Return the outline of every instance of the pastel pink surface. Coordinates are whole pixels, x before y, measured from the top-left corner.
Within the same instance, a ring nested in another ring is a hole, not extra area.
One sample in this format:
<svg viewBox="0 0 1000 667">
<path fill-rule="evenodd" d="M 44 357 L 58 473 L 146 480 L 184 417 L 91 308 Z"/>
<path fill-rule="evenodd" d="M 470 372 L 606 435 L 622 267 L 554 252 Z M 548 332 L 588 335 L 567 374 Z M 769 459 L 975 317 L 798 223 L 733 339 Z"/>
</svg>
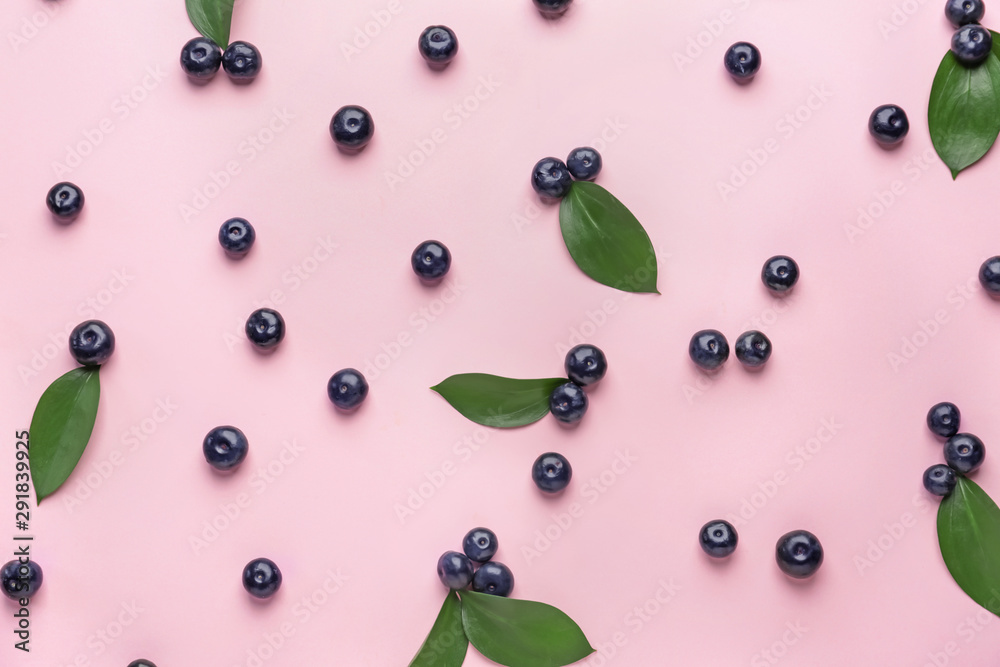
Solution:
<svg viewBox="0 0 1000 667">
<path fill-rule="evenodd" d="M 140 656 L 169 665 L 406 665 L 430 628 L 445 593 L 434 575 L 435 559 L 477 524 L 496 530 L 519 597 L 552 603 L 569 613 L 603 652 L 583 664 L 798 665 L 989 665 L 1000 649 L 995 623 L 956 587 L 937 552 L 934 500 L 921 489 L 921 472 L 942 457 L 924 422 L 927 408 L 941 399 L 960 404 L 965 429 L 1000 442 L 1000 415 L 991 388 L 1000 369 L 995 333 L 1000 307 L 975 289 L 978 264 L 1000 250 L 993 215 L 997 154 L 953 180 L 930 148 L 925 111 L 932 77 L 951 35 L 936 1 L 902 12 L 895 3 L 621 2 L 578 0 L 563 20 L 545 21 L 527 0 L 486 5 L 461 1 L 240 2 L 232 36 L 258 45 L 265 65 L 255 84 L 236 88 L 221 74 L 205 88 L 190 85 L 176 63 L 183 42 L 195 35 L 180 1 L 9 0 L 0 7 L 5 112 L 0 274 L 4 289 L 2 497 L 13 545 L 14 441 L 47 383 L 74 366 L 65 346 L 68 328 L 95 315 L 115 329 L 119 349 L 102 373 L 102 402 L 93 439 L 68 485 L 32 513 L 33 554 L 45 570 L 45 586 L 31 604 L 31 654 L 12 649 L 13 605 L 0 618 L 2 665 L 124 665 Z M 575 268 L 559 236 L 556 207 L 541 205 L 527 182 L 533 161 L 591 143 L 603 151 L 602 183 L 637 213 L 658 249 L 661 296 L 632 296 L 598 285 Z M 427 388 L 453 373 L 476 371 L 523 377 L 558 375 L 565 350 L 579 335 L 605 349 L 611 368 L 580 428 L 567 432 L 550 419 L 514 432 L 479 428 Z M 708 326 L 734 338 L 747 327 L 765 330 L 776 348 L 767 370 L 751 376 L 733 361 L 711 381 L 692 368 L 685 351 L 692 332 Z M 808 528 L 823 540 L 827 562 L 812 582 L 793 584 L 774 566 L 774 541 L 794 528 Z M 210 428 L 228 422 L 246 431 L 252 451 L 237 475 L 215 476 L 202 459 L 201 440 Z M 378 127 L 373 143 L 356 158 L 336 153 L 326 127 L 342 104 L 362 104 Z M 247 314 L 270 301 L 285 315 L 289 334 L 275 355 L 257 356 L 240 333 Z M 337 415 L 324 394 L 327 377 L 347 365 L 369 370 L 371 397 L 357 415 Z M 407 261 L 414 246 L 430 237 L 447 243 L 455 259 L 449 282 L 433 289 L 417 284 Z M 866 134 L 868 113 L 888 101 L 908 110 L 912 129 L 901 149 L 882 152 Z M 568 455 L 576 476 L 563 497 L 542 498 L 529 479 L 530 462 L 549 449 Z M 458 33 L 460 56 L 445 72 L 430 72 L 415 49 L 421 29 L 442 22 Z M 695 539 L 705 520 L 739 516 L 740 547 L 729 563 L 708 562 Z M 241 567 L 257 555 L 277 561 L 285 586 L 269 604 L 253 604 L 240 585 Z M 76 181 L 86 193 L 86 213 L 70 227 L 53 225 L 42 199 L 58 180 Z M 802 282 L 785 301 L 769 297 L 757 277 L 765 258 L 790 253 L 802 266 Z M 724 50 L 737 39 L 757 43 L 763 68 L 751 86 L 736 87 L 720 66 Z M 227 261 L 215 239 L 220 223 L 237 214 L 254 222 L 258 244 L 242 262 Z M 1000 468 L 989 458 L 976 481 L 1000 496 Z M 471 650 L 467 666 L 491 664 Z"/>
</svg>

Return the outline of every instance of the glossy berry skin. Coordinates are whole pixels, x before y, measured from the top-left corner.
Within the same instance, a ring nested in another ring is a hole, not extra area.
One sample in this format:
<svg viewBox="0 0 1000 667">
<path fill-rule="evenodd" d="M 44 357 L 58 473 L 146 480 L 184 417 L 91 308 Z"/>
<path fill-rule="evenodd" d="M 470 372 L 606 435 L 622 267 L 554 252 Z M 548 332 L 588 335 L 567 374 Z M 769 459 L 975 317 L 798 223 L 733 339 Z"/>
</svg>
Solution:
<svg viewBox="0 0 1000 667">
<path fill-rule="evenodd" d="M 233 81 L 244 83 L 248 83 L 254 80 L 261 70 L 262 60 L 259 50 L 253 45 L 244 41 L 236 41 L 231 43 L 222 56 L 222 67 Z"/>
<path fill-rule="evenodd" d="M 82 190 L 75 184 L 68 182 L 61 182 L 53 186 L 47 193 L 46 204 L 53 216 L 61 223 L 69 223 L 76 219 L 82 210 L 85 200 Z"/>
<path fill-rule="evenodd" d="M 1000 297 L 1000 256 L 994 256 L 983 263 L 980 268 L 979 275 L 979 280 L 982 287 L 993 297 Z"/>
<path fill-rule="evenodd" d="M 560 199 L 569 193 L 573 180 L 566 164 L 556 158 L 548 157 L 537 162 L 533 168 L 531 180 L 532 186 L 537 193 L 544 198 L 553 199 Z"/>
<path fill-rule="evenodd" d="M 85 366 L 98 366 L 106 363 L 115 350 L 115 336 L 109 326 L 100 320 L 88 320 L 77 325 L 70 334 L 69 341 L 69 350 L 78 363 Z"/>
<path fill-rule="evenodd" d="M 418 40 L 418 48 L 425 61 L 433 67 L 442 67 L 450 63 L 458 53 L 459 44 L 455 33 L 449 28 L 445 26 L 430 26 L 423 31 Z"/>
<path fill-rule="evenodd" d="M 926 470 L 923 476 L 923 484 L 926 490 L 932 494 L 943 497 L 951 494 L 957 483 L 957 479 L 955 471 L 947 465 L 938 464 L 930 467 Z"/>
<path fill-rule="evenodd" d="M 571 349 L 566 356 L 564 366 L 565 371 L 569 379 L 576 384 L 582 386 L 590 386 L 600 381 L 606 374 L 608 367 L 606 358 L 602 350 L 594 345 L 586 344 L 580 344 Z"/>
<path fill-rule="evenodd" d="M 479 567 L 473 576 L 472 589 L 477 592 L 503 597 L 508 597 L 514 589 L 514 579 L 511 570 L 504 564 L 497 562 L 488 562 Z"/>
<path fill-rule="evenodd" d="M 180 63 L 183 70 L 191 80 L 202 82 L 207 81 L 213 78 L 221 67 L 223 54 L 221 48 L 212 40 L 203 36 L 199 36 L 190 40 L 184 45 L 180 57 Z"/>
<path fill-rule="evenodd" d="M 428 284 L 434 284 L 441 281 L 448 272 L 451 264 L 451 253 L 444 244 L 434 240 L 429 240 L 422 243 L 415 248 L 411 256 L 411 267 L 420 280 Z"/>
<path fill-rule="evenodd" d="M 951 50 L 958 62 L 968 67 L 977 66 L 987 59 L 992 49 L 992 35 L 989 30 L 979 25 L 971 24 L 959 28 L 953 35 L 951 46 Z"/>
<path fill-rule="evenodd" d="M 557 387 L 550 396 L 550 411 L 557 420 L 566 424 L 573 424 L 578 422 L 582 419 L 588 408 L 588 399 L 584 390 L 577 383 L 569 382 Z"/>
<path fill-rule="evenodd" d="M 571 175 L 575 180 L 584 181 L 594 181 L 601 171 L 603 163 L 600 153 L 595 149 L 588 147 L 581 147 L 573 150 L 569 155 L 566 162 L 567 167 Z"/>
<path fill-rule="evenodd" d="M 466 555 L 453 551 L 447 551 L 438 559 L 437 570 L 439 578 L 443 585 L 452 590 L 461 590 L 467 588 L 472 580 L 474 567 L 472 562 Z"/>
<path fill-rule="evenodd" d="M 699 543 L 706 554 L 714 558 L 723 558 L 732 554 L 736 549 L 738 542 L 738 535 L 733 525 L 724 520 L 716 520 L 706 523 L 702 528 L 699 535 Z"/>
<path fill-rule="evenodd" d="M 572 0 L 533 0 L 535 6 L 542 14 L 548 18 L 553 18 L 561 15 L 567 11 L 572 3 Z"/>
<path fill-rule="evenodd" d="M 532 477 L 537 487 L 545 493 L 558 493 L 567 487 L 572 477 L 572 468 L 567 459 L 559 453 L 547 453 L 538 457 L 532 466 Z"/>
<path fill-rule="evenodd" d="M 735 80 L 741 83 L 747 83 L 753 79 L 761 65 L 761 54 L 755 45 L 747 42 L 737 42 L 728 49 L 724 56 L 724 65 L 726 69 Z"/>
<path fill-rule="evenodd" d="M 207 462 L 218 471 L 228 471 L 236 469 L 244 460 L 248 454 L 249 444 L 245 434 L 238 428 L 231 426 L 220 426 L 211 430 L 205 437 L 203 443 L 203 453 Z"/>
<path fill-rule="evenodd" d="M 243 218 L 235 217 L 224 222 L 220 228 L 218 237 L 220 244 L 228 256 L 235 259 L 239 259 L 245 256 L 251 249 L 255 241 L 255 231 L 252 225 Z"/>
<path fill-rule="evenodd" d="M 352 411 L 358 408 L 365 400 L 369 391 L 369 386 L 363 374 L 355 369 L 347 368 L 336 372 L 329 380 L 327 386 L 328 397 L 335 407 L 343 411 Z"/>
<path fill-rule="evenodd" d="M 778 541 L 776 547 L 776 560 L 779 567 L 786 575 L 798 579 L 805 579 L 815 574 L 822 564 L 824 557 L 824 552 L 821 544 L 815 535 L 805 530 L 796 530 L 783 535 Z"/>
<path fill-rule="evenodd" d="M 730 350 L 729 345 L 724 335 L 716 330 L 708 329 L 696 332 L 692 337 L 689 346 L 689 356 L 698 367 L 706 371 L 714 371 L 721 367 L 729 357 Z"/>
<path fill-rule="evenodd" d="M 771 343 L 767 336 L 759 331 L 749 331 L 740 335 L 734 346 L 735 355 L 741 364 L 748 369 L 758 369 L 764 366 L 771 355 L 772 349 Z"/>
<path fill-rule="evenodd" d="M 18 560 L 13 560 L 4 564 L 0 571 L 0 587 L 5 595 L 12 600 L 29 599 L 38 591 L 43 582 L 43 575 L 42 570 L 36 562 L 31 560 L 23 564 Z"/>
<path fill-rule="evenodd" d="M 957 434 L 959 430 L 961 416 L 958 407 L 952 403 L 948 402 L 942 402 L 933 406 L 929 411 L 927 415 L 927 424 L 932 433 L 940 437 L 949 438 Z"/>
<path fill-rule="evenodd" d="M 129 663 L 128 667 L 156 667 L 156 665 L 150 661 L 144 659 L 140 659 Z"/>
<path fill-rule="evenodd" d="M 375 129 L 375 125 L 371 115 L 365 108 L 355 105 L 347 105 L 339 109 L 331 119 L 330 128 L 330 133 L 336 146 L 342 151 L 348 153 L 356 153 L 362 150 L 372 139 Z"/>
<path fill-rule="evenodd" d="M 244 569 L 242 577 L 243 585 L 247 592 L 255 598 L 264 599 L 269 598 L 277 592 L 282 582 L 282 574 L 274 562 L 266 558 L 258 558 L 248 563 Z"/>
<path fill-rule="evenodd" d="M 870 115 L 868 125 L 869 132 L 878 144 L 884 147 L 894 147 L 901 143 L 907 134 L 909 129 L 908 117 L 903 109 L 897 105 L 889 104 L 876 107 Z"/>
<path fill-rule="evenodd" d="M 285 335 L 285 324 L 281 315 L 276 311 L 266 308 L 262 308 L 253 312 L 249 317 L 245 326 L 246 335 L 252 344 L 260 351 L 269 351 L 274 349 L 283 339 Z"/>
<path fill-rule="evenodd" d="M 956 471 L 963 474 L 970 474 L 981 466 L 985 458 L 985 447 L 982 441 L 974 435 L 963 433 L 958 433 L 947 440 L 944 447 L 944 456 L 946 464 Z"/>
<path fill-rule="evenodd" d="M 498 541 L 494 532 L 485 528 L 479 527 L 468 532 L 463 541 L 463 550 L 468 558 L 475 562 L 484 563 L 490 560 L 495 554 L 498 548 Z"/>
<path fill-rule="evenodd" d="M 944 11 L 947 18 L 956 28 L 969 24 L 980 23 L 985 13 L 985 3 L 981 0 L 947 0 Z"/>
<path fill-rule="evenodd" d="M 772 294 L 781 295 L 791 291 L 799 279 L 799 267 L 793 259 L 787 256 L 780 255 L 769 258 L 762 267 L 761 278 L 765 286 Z"/>
</svg>

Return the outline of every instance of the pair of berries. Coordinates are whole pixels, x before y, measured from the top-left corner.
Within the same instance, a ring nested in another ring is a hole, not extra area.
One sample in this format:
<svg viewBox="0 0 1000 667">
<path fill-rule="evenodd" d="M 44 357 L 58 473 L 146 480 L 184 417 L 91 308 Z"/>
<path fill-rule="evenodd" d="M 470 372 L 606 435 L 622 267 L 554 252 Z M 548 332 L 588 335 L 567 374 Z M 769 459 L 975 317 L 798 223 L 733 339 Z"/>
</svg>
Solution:
<svg viewBox="0 0 1000 667">
<path fill-rule="evenodd" d="M 494 532 L 486 528 L 479 527 L 468 532 L 463 541 L 463 553 L 448 551 L 441 555 L 437 564 L 437 572 L 442 584 L 452 590 L 463 590 L 471 585 L 474 591 L 507 598 L 513 590 L 514 580 L 511 570 L 505 565 L 491 560 L 498 550 L 498 541 Z"/>
<path fill-rule="evenodd" d="M 566 375 L 570 381 L 555 388 L 550 395 L 549 407 L 552 415 L 563 424 L 575 424 L 582 419 L 588 408 L 589 401 L 584 387 L 596 385 L 605 375 L 608 367 L 606 358 L 601 348 L 588 344 L 582 344 L 574 347 L 567 353 L 564 364 Z"/>
<path fill-rule="evenodd" d="M 944 497 L 950 495 L 957 483 L 957 475 L 967 475 L 977 470 L 985 461 L 985 446 L 977 436 L 967 433 L 959 433 L 961 415 L 957 406 L 949 402 L 943 402 L 932 406 L 927 415 L 927 426 L 935 435 L 946 439 L 944 447 L 944 458 L 947 465 L 939 464 L 930 467 L 924 472 L 923 481 L 925 489 L 932 494 Z"/>
<path fill-rule="evenodd" d="M 213 79 L 221 66 L 233 82 L 248 83 L 254 80 L 260 71 L 262 63 L 260 52 L 253 44 L 243 41 L 232 42 L 223 53 L 219 45 L 208 37 L 200 36 L 188 41 L 183 47 L 180 58 L 181 67 L 192 81 L 203 83 Z"/>
<path fill-rule="evenodd" d="M 695 332 L 689 344 L 689 356 L 698 367 L 707 372 L 717 371 L 728 360 L 730 349 L 728 342 L 722 333 L 712 328 Z M 761 331 L 751 330 L 740 335 L 735 344 L 735 355 L 742 365 L 749 370 L 756 370 L 762 368 L 768 360 L 772 351 L 771 341 Z"/>
<path fill-rule="evenodd" d="M 560 199 L 568 193 L 574 180 L 583 181 L 594 181 L 601 171 L 603 164 L 602 157 L 598 151 L 589 147 L 582 147 L 572 150 L 565 162 L 557 158 L 548 157 L 538 161 L 533 168 L 531 182 L 533 188 L 542 198 L 551 200 Z"/>
<path fill-rule="evenodd" d="M 824 558 L 823 548 L 817 537 L 811 532 L 804 530 L 796 530 L 787 533 L 780 537 L 776 545 L 775 556 L 778 567 L 787 575 L 793 578 L 802 579 L 812 576 L 820 567 Z M 738 535 L 733 525 L 725 520 L 715 520 L 705 524 L 700 531 L 699 542 L 705 553 L 714 558 L 726 558 L 734 552 L 738 543 Z"/>
</svg>

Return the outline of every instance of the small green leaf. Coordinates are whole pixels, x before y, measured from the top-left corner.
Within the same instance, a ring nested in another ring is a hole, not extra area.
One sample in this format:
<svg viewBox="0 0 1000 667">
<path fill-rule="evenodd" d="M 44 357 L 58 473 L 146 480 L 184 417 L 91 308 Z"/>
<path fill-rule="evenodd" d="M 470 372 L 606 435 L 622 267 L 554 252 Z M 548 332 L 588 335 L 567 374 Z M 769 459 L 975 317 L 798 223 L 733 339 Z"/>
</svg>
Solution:
<svg viewBox="0 0 1000 667">
<path fill-rule="evenodd" d="M 595 651 L 578 625 L 564 613 L 554 607 L 542 603 L 507 598 L 462 590 L 462 616 L 466 635 L 474 647 L 488 659 L 509 667 L 559 667 L 579 661 Z"/>
<path fill-rule="evenodd" d="M 95 423 L 100 393 L 99 367 L 81 367 L 70 371 L 57 379 L 42 393 L 34 412 L 29 428 L 30 446 L 29 462 L 31 474 L 38 503 L 56 491 L 72 473 L 87 446 Z"/>
<path fill-rule="evenodd" d="M 538 421 L 549 412 L 549 399 L 553 389 L 569 380 L 560 378 L 525 380 L 478 373 L 452 375 L 431 389 L 437 392 L 464 416 L 474 422 L 487 426 L 503 428 L 519 427 Z"/>
<path fill-rule="evenodd" d="M 189 18 L 196 29 L 204 36 L 214 41 L 224 50 L 228 47 L 233 13 L 234 0 L 186 0 L 186 7 Z"/>
<path fill-rule="evenodd" d="M 573 183 L 570 191 L 562 200 L 559 213 L 561 229 L 566 246 L 579 268 L 596 281 L 623 291 L 643 293 L 657 293 L 657 262 L 655 253 L 647 233 L 633 214 L 616 198 L 604 188 L 594 183 L 581 181 Z"/>
<path fill-rule="evenodd" d="M 993 33 L 993 50 L 983 63 L 974 67 L 967 67 L 959 63 L 950 50 L 946 53 L 936 73 L 931 91 L 928 113 L 929 129 L 933 145 L 939 156 L 950 169 L 954 179 L 963 170 L 980 160 L 991 148 L 1000 132 L 1000 35 Z"/>
<path fill-rule="evenodd" d="M 992 613 L 1000 615 L 1000 510 L 987 493 L 972 480 L 959 476 L 955 490 L 941 502 L 938 515 L 938 534 L 941 552 L 948 569 L 959 586 L 976 602 Z"/>
<path fill-rule="evenodd" d="M 428 636 L 408 667 L 461 667 L 467 654 L 468 641 L 465 635 L 462 620 L 461 602 L 454 591 L 450 591 L 446 598 L 435 622 Z"/>
</svg>

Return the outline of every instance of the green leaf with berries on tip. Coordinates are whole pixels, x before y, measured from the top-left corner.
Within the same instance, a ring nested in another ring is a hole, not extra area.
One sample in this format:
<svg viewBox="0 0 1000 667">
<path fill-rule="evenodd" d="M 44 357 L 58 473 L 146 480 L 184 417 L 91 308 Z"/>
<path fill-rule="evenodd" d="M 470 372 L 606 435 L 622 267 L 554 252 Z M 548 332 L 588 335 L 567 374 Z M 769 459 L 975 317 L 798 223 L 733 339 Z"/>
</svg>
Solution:
<svg viewBox="0 0 1000 667">
<path fill-rule="evenodd" d="M 553 389 L 569 381 L 564 378 L 534 379 L 515 379 L 480 373 L 468 373 L 451 376 L 430 389 L 439 394 L 460 413 L 473 422 L 490 427 L 509 428 L 524 426 L 542 419 L 549 411 L 549 399 Z"/>
<path fill-rule="evenodd" d="M 469 642 L 465 635 L 462 620 L 462 607 L 461 602 L 454 591 L 450 591 L 445 600 L 434 624 L 426 639 L 409 665 L 409 667 L 461 667 L 466 655 Z"/>
<path fill-rule="evenodd" d="M 928 121 L 931 138 L 936 152 L 949 168 L 954 179 L 963 170 L 980 160 L 992 147 L 1000 131 L 1000 35 L 993 32 L 992 51 L 979 66 L 969 67 L 960 64 L 951 51 L 946 53 L 939 66 L 932 85 L 928 111 Z"/>
<path fill-rule="evenodd" d="M 469 641 L 483 656 L 497 663 L 510 667 L 560 667 L 574 663 L 592 654 L 594 650 L 581 629 L 572 619 L 559 609 L 543 603 L 502 597 L 468 591 L 461 591 L 463 625 Z"/>
<path fill-rule="evenodd" d="M 224 50 L 228 47 L 230 35 L 234 4 L 234 0 L 186 0 L 186 6 L 188 17 L 199 33 L 215 42 Z"/>
<path fill-rule="evenodd" d="M 972 599 L 991 613 L 1000 615 L 1000 508 L 980 486 L 966 477 L 958 475 L 956 489 L 940 503 L 937 522 L 938 535 L 941 552 L 947 568 L 956 582 Z"/>
<path fill-rule="evenodd" d="M 77 465 L 89 441 L 95 424 L 100 394 L 99 366 L 76 368 L 56 379 L 42 394 L 36 406 L 29 428 L 30 447 L 29 454 L 29 466 L 38 504 L 54 492 L 66 481 Z"/>
<path fill-rule="evenodd" d="M 584 181 L 573 182 L 570 192 L 561 200 L 559 214 L 561 231 L 568 251 L 580 269 L 595 281 L 626 292 L 659 294 L 657 287 L 657 258 L 651 242 L 644 228 L 626 206 L 600 185 Z"/>
</svg>

